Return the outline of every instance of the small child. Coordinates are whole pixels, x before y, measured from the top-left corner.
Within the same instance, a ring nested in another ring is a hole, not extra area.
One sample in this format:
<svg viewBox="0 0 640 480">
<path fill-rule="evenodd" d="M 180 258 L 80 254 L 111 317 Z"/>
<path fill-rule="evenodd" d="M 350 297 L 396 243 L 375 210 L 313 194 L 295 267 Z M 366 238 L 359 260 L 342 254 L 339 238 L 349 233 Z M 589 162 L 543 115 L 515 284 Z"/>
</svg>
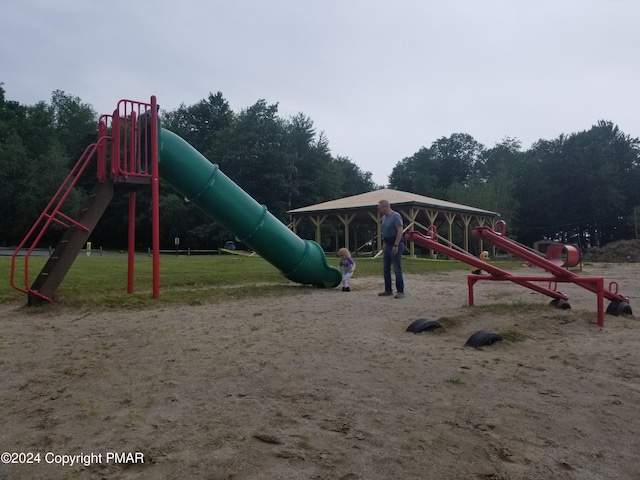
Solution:
<svg viewBox="0 0 640 480">
<path fill-rule="evenodd" d="M 356 267 L 356 265 L 350 254 L 349 250 L 346 248 L 340 248 L 338 251 L 338 255 L 340 258 L 339 267 L 343 269 L 342 284 L 342 292 L 350 292 L 349 284 L 349 280 L 352 276 Z"/>
<path fill-rule="evenodd" d="M 479 259 L 485 262 L 489 260 L 489 255 L 488 251 L 482 251 L 479 256 Z M 472 274 L 475 274 L 480 275 L 484 272 L 480 269 L 475 268 L 477 267 L 472 267 Z"/>
</svg>

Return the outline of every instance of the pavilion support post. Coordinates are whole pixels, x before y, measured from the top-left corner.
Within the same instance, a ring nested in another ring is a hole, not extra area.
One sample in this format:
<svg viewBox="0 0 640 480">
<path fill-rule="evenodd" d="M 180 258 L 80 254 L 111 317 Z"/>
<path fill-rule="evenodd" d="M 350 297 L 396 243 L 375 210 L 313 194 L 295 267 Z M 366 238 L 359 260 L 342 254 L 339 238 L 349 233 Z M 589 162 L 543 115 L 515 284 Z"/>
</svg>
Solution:
<svg viewBox="0 0 640 480">
<path fill-rule="evenodd" d="M 405 217 L 408 222 L 408 226 L 406 230 L 412 231 L 416 220 L 416 218 L 419 212 L 419 210 L 413 208 L 410 208 L 408 214 L 405 210 L 400 210 L 400 213 Z M 410 256 L 415 257 L 415 245 L 413 242 L 409 242 L 409 250 Z M 407 245 L 404 246 L 407 247 Z"/>
<path fill-rule="evenodd" d="M 382 233 L 381 228 L 382 218 L 380 214 L 378 213 L 374 215 L 370 213 L 370 215 L 374 220 L 376 224 L 376 249 L 379 253 L 382 249 Z"/>
<path fill-rule="evenodd" d="M 481 217 L 476 217 L 478 224 L 477 226 L 481 227 L 484 226 L 485 222 L 485 218 Z M 481 252 L 484 251 L 484 243 L 482 239 L 479 239 L 479 250 L 477 251 Z M 493 247 L 492 250 L 492 254 L 491 256 L 495 258 L 495 247 Z"/>
<path fill-rule="evenodd" d="M 325 215 L 318 215 L 314 217 L 310 217 L 310 219 L 314 225 L 315 227 L 315 239 L 316 243 L 321 244 L 321 227 L 324 221 L 326 220 L 327 216 Z"/>
<path fill-rule="evenodd" d="M 448 239 L 451 245 L 453 243 L 452 226 L 455 220 L 456 214 L 449 213 L 445 213 L 445 217 L 448 224 Z"/>
<path fill-rule="evenodd" d="M 293 218 L 291 222 L 290 227 L 293 232 L 297 234 L 298 225 L 299 225 L 301 218 Z"/>
<path fill-rule="evenodd" d="M 351 223 L 356 215 L 352 214 L 342 215 L 338 214 L 337 216 L 344 226 L 344 247 L 349 249 L 349 244 L 350 240 L 349 233 L 349 228 Z"/>
<path fill-rule="evenodd" d="M 463 238 L 464 250 L 468 252 L 469 252 L 469 233 L 470 225 L 472 218 L 471 216 L 467 215 L 461 215 L 462 220 L 463 224 Z"/>
<path fill-rule="evenodd" d="M 429 225 L 435 225 L 436 223 L 437 218 L 438 214 L 438 211 L 425 209 L 425 212 L 429 221 Z M 430 249 L 429 252 L 429 256 L 432 258 L 436 258 L 437 254 L 433 251 L 435 250 Z"/>
</svg>

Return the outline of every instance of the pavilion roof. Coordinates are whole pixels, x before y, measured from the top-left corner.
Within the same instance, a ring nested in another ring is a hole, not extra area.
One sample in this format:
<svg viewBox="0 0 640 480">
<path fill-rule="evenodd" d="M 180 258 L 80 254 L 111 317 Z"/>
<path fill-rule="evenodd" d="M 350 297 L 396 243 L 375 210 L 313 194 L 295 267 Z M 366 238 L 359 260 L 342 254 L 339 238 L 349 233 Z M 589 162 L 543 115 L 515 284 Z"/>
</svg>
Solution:
<svg viewBox="0 0 640 480">
<path fill-rule="evenodd" d="M 343 211 L 366 210 L 376 209 L 379 200 L 388 200 L 392 206 L 413 206 L 445 211 L 493 217 L 498 217 L 498 213 L 469 206 L 393 189 L 381 189 L 364 193 L 291 210 L 287 212 L 294 215 L 317 213 L 337 213 Z"/>
</svg>

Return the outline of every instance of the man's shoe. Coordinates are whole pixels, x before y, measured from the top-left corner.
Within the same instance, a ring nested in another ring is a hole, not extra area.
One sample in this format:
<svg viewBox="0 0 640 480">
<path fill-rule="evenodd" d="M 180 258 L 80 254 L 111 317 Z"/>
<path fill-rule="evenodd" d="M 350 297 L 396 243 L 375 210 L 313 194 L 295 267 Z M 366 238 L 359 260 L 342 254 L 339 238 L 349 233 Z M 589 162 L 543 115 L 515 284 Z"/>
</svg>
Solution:
<svg viewBox="0 0 640 480">
<path fill-rule="evenodd" d="M 404 298 L 404 293 L 400 292 L 398 292 L 395 296 L 394 298 L 399 299 Z"/>
<path fill-rule="evenodd" d="M 379 293 L 378 296 L 391 296 L 394 294 L 390 291 L 386 291 Z"/>
<path fill-rule="evenodd" d="M 350 288 L 348 287 L 343 287 L 342 290 L 344 292 L 350 292 Z"/>
</svg>

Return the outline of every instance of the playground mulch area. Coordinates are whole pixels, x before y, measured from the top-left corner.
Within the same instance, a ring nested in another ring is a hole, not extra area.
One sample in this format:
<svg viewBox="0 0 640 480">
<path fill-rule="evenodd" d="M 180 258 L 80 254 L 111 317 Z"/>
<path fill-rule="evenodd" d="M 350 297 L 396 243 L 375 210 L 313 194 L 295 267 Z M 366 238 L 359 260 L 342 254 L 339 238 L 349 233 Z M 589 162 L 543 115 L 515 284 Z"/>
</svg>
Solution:
<svg viewBox="0 0 640 480">
<path fill-rule="evenodd" d="M 640 414 L 640 278 L 637 264 L 587 264 L 579 274 L 618 282 L 620 293 L 628 296 L 637 316 L 606 316 L 604 329 L 596 324 L 596 295 L 569 283 L 558 287 L 570 297 L 571 310 L 549 307 L 549 298 L 509 282 L 477 282 L 474 307 L 467 307 L 466 271 L 434 276 L 408 275 L 406 298 L 378 297 L 382 279 L 353 277 L 351 293 L 292 286 L 290 295 L 258 298 L 255 302 L 230 298 L 220 303 L 190 306 L 160 306 L 151 310 L 70 311 L 62 307 L 33 311 L 18 305 L 1 305 L 0 362 L 0 451 L 23 453 L 2 459 L 0 479 L 494 479 L 640 479 Z M 477 349 L 463 346 L 470 335 L 480 329 L 504 333 L 505 340 Z M 405 328 L 420 316 L 440 321 L 446 328 L 434 332 L 408 333 Z M 543 274 L 541 270 L 523 267 L 521 274 Z"/>
</svg>

